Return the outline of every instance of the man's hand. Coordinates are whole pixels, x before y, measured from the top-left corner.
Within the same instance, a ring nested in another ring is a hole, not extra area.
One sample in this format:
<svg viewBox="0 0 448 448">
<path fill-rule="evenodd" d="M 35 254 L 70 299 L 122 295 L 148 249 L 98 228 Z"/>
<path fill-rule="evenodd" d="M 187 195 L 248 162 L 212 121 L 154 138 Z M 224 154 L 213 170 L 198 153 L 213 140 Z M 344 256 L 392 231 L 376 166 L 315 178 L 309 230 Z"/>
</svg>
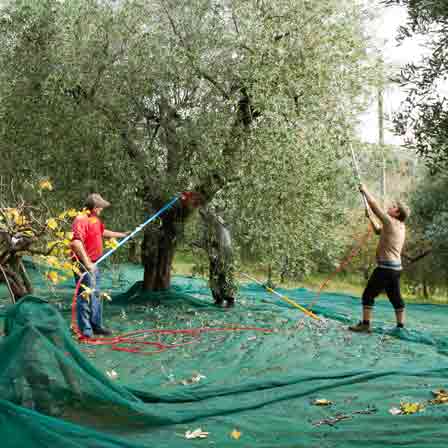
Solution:
<svg viewBox="0 0 448 448">
<path fill-rule="evenodd" d="M 365 207 L 365 215 L 367 218 L 371 218 L 371 212 L 369 207 L 367 207 L 369 206 Z"/>
<path fill-rule="evenodd" d="M 92 273 L 95 272 L 96 268 L 95 264 L 91 261 L 85 250 L 83 243 L 79 240 L 75 240 L 71 242 L 71 247 L 77 258 L 81 264 L 87 271 Z"/>
<path fill-rule="evenodd" d="M 362 183 L 360 183 L 359 186 L 359 191 L 363 194 L 367 193 L 366 192 L 366 188 L 364 184 Z"/>
</svg>

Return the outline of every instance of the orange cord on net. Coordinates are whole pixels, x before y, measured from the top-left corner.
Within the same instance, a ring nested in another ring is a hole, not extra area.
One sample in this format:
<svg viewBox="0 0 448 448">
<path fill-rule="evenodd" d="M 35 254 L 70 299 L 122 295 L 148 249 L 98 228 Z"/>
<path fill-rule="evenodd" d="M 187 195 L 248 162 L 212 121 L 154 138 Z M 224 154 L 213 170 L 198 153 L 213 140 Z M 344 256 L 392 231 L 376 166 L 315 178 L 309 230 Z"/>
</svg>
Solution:
<svg viewBox="0 0 448 448">
<path fill-rule="evenodd" d="M 111 337 L 92 338 L 84 336 L 79 329 L 77 322 L 77 315 L 76 306 L 80 288 L 83 279 L 82 275 L 77 282 L 72 301 L 72 311 L 71 328 L 74 333 L 80 342 L 90 345 L 107 345 L 116 351 L 121 351 L 146 355 L 150 355 L 162 352 L 166 350 L 192 344 L 199 341 L 202 333 L 217 332 L 229 332 L 254 331 L 258 332 L 271 333 L 273 329 L 258 327 L 228 327 L 218 328 L 206 327 L 183 329 L 154 329 L 138 330 Z M 146 337 L 151 334 L 166 335 L 187 335 L 192 337 L 191 341 L 172 344 L 168 344 L 157 341 L 147 341 Z M 155 347 L 155 350 L 147 351 L 142 350 L 145 345 Z M 143 348 L 134 348 L 123 347 L 123 345 L 138 345 Z"/>
<path fill-rule="evenodd" d="M 368 230 L 362 237 L 357 240 L 356 239 L 357 243 L 348 255 L 348 256 L 343 259 L 335 271 L 333 271 L 330 275 L 320 286 L 316 295 L 308 307 L 309 311 L 316 304 L 320 297 L 322 292 L 327 286 L 334 277 L 340 272 L 344 270 L 344 269 L 359 252 L 362 248 L 366 244 L 370 237 L 373 229 L 371 225 L 369 224 Z"/>
</svg>

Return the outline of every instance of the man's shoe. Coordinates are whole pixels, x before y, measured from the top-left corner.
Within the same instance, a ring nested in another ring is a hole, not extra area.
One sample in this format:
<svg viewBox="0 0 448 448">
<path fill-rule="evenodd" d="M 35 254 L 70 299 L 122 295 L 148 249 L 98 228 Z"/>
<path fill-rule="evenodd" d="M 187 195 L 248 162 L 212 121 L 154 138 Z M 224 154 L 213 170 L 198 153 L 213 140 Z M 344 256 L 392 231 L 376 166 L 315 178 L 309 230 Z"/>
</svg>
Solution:
<svg viewBox="0 0 448 448">
<path fill-rule="evenodd" d="M 354 332 L 363 333 L 371 333 L 371 329 L 369 324 L 366 324 L 362 322 L 359 322 L 357 325 L 351 326 L 348 327 L 349 330 Z"/>
<path fill-rule="evenodd" d="M 109 330 L 103 327 L 93 328 L 93 332 L 95 335 L 110 336 L 112 335 L 112 331 Z"/>
</svg>

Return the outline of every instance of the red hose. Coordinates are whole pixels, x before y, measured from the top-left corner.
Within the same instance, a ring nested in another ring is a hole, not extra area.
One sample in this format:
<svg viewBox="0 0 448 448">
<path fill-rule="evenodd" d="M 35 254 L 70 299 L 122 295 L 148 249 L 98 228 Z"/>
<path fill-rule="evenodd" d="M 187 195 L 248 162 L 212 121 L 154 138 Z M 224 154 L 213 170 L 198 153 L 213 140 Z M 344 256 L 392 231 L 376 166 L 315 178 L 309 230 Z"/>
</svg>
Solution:
<svg viewBox="0 0 448 448">
<path fill-rule="evenodd" d="M 201 333 L 212 332 L 235 331 L 259 331 L 271 333 L 272 329 L 256 327 L 230 327 L 216 328 L 208 327 L 185 329 L 145 329 L 128 332 L 114 337 L 94 338 L 84 336 L 80 331 L 77 323 L 76 306 L 77 298 L 82 280 L 82 276 L 77 282 L 72 302 L 72 316 L 71 327 L 80 342 L 90 345 L 109 345 L 113 350 L 131 353 L 136 353 L 148 355 L 159 353 L 169 349 L 191 344 L 199 341 Z M 193 340 L 187 342 L 175 344 L 165 344 L 160 342 L 143 340 L 147 334 L 163 334 L 167 335 L 180 334 L 184 334 L 194 336 Z M 157 347 L 157 350 L 151 351 L 144 351 L 139 348 L 131 348 L 121 347 L 122 345 L 134 345 L 152 346 Z"/>
</svg>

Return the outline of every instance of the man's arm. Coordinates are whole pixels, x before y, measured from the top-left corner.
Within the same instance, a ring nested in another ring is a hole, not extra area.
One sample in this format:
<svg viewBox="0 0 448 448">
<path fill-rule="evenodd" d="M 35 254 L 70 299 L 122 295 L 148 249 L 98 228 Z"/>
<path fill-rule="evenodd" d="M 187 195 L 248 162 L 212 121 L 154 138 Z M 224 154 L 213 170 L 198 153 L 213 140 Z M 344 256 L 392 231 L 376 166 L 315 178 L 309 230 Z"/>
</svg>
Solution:
<svg viewBox="0 0 448 448">
<path fill-rule="evenodd" d="M 369 219 L 370 223 L 371 223 L 375 233 L 375 234 L 379 235 L 380 233 L 381 235 L 382 227 L 377 221 L 369 209 L 367 212 L 367 216 Z"/>
<path fill-rule="evenodd" d="M 90 257 L 88 256 L 83 244 L 81 240 L 75 240 L 71 242 L 71 247 L 73 251 L 81 262 L 89 272 L 93 272 L 95 270 L 95 266 L 90 259 Z"/>
<path fill-rule="evenodd" d="M 374 197 L 366 188 L 363 184 L 360 184 L 359 188 L 361 192 L 365 196 L 368 203 L 368 204 L 373 212 L 380 220 L 383 224 L 390 221 L 390 219 L 388 215 L 380 206 L 377 201 Z"/>
<path fill-rule="evenodd" d="M 130 232 L 117 232 L 105 229 L 103 233 L 103 236 L 106 238 L 123 238 L 129 235 Z"/>
</svg>

